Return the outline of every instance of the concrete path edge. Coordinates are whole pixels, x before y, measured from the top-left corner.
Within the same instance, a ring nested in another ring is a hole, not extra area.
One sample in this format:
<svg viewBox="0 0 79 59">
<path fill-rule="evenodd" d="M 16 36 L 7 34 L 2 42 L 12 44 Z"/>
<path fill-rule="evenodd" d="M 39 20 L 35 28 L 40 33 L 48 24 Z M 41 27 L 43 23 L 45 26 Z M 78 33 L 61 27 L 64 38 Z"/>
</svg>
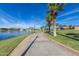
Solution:
<svg viewBox="0 0 79 59">
<path fill-rule="evenodd" d="M 13 51 L 8 55 L 10 56 L 21 56 L 26 50 L 35 38 L 36 36 L 35 32 L 34 34 L 30 35 L 23 40 Z"/>
<path fill-rule="evenodd" d="M 76 50 L 63 44 L 55 40 L 53 40 L 52 38 L 48 38 L 48 39 L 52 39 L 51 42 L 52 41 L 56 42 L 56 43 L 70 51 L 75 54 L 77 55 L 75 56 L 79 56 L 79 51 Z M 46 35 L 48 35 L 47 33 Z"/>
</svg>

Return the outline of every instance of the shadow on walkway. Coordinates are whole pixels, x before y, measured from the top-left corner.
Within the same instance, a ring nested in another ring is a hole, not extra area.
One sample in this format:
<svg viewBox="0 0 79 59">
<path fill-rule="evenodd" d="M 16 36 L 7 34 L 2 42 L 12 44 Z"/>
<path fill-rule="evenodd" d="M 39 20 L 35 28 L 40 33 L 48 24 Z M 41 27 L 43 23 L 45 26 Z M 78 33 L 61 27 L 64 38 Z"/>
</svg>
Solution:
<svg viewBox="0 0 79 59">
<path fill-rule="evenodd" d="M 32 42 L 28 47 L 26 50 L 27 51 L 23 51 L 25 52 L 20 56 L 24 56 L 32 45 L 38 37 L 37 35 L 34 40 Z"/>
</svg>

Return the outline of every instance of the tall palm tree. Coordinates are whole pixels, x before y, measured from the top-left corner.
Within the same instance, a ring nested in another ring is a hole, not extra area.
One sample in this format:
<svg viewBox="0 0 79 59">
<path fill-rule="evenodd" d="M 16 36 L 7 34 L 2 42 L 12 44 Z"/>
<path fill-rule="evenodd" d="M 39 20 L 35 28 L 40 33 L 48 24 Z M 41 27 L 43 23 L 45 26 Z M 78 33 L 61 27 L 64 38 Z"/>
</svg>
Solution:
<svg viewBox="0 0 79 59">
<path fill-rule="evenodd" d="M 46 18 L 48 29 L 49 34 L 50 32 L 51 24 L 52 18 L 49 13 Z"/>
<path fill-rule="evenodd" d="M 63 3 L 50 3 L 49 5 L 49 9 L 50 13 L 53 18 L 52 20 L 53 22 L 53 33 L 55 37 L 56 35 L 56 18 L 58 11 L 62 10 L 62 9 L 64 5 Z"/>
</svg>

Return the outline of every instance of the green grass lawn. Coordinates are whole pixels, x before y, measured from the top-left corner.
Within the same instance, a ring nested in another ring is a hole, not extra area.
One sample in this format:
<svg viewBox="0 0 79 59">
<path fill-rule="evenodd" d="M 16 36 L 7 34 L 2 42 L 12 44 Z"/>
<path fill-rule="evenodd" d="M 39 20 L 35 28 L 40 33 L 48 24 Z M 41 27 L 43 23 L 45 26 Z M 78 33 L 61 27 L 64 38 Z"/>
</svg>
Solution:
<svg viewBox="0 0 79 59">
<path fill-rule="evenodd" d="M 9 54 L 21 41 L 27 36 L 29 35 L 22 35 L 24 36 L 20 36 L 8 39 L 4 40 L 1 40 L 0 43 L 0 56 L 4 56 Z"/>
<path fill-rule="evenodd" d="M 77 30 L 61 30 L 57 31 L 59 33 L 67 35 L 65 34 L 69 33 L 72 33 L 79 34 L 79 31 Z"/>
<path fill-rule="evenodd" d="M 65 36 L 59 35 L 59 34 L 55 37 L 52 36 L 54 35 L 49 35 L 48 33 L 48 38 L 52 40 L 52 39 L 57 41 L 61 43 L 74 49 L 79 51 L 79 41 Z M 65 35 L 68 33 L 73 33 L 78 34 L 79 32 L 79 31 L 73 30 L 59 30 L 61 31 L 56 31 L 59 33 Z"/>
</svg>

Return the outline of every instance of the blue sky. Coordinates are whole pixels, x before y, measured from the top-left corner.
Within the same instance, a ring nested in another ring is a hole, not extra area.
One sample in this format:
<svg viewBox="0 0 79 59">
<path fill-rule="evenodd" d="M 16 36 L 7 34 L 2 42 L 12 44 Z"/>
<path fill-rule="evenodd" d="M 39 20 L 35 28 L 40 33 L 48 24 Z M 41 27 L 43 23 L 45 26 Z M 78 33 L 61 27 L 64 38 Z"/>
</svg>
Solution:
<svg viewBox="0 0 79 59">
<path fill-rule="evenodd" d="M 15 27 L 19 28 L 19 27 L 23 28 L 34 27 L 35 24 L 36 26 L 37 27 L 38 27 L 42 26 L 45 22 L 45 17 L 47 12 L 46 8 L 47 10 L 47 4 L 0 4 L 0 27 Z"/>
<path fill-rule="evenodd" d="M 65 5 L 62 11 L 59 12 L 57 18 L 57 23 L 67 25 L 79 25 L 79 3 L 75 3 L 77 4 L 73 3 L 72 4 L 70 3 L 71 4 L 68 3 L 66 4 Z"/>
<path fill-rule="evenodd" d="M 45 18 L 47 14 L 48 8 L 48 4 L 38 3 L 40 4 L 36 3 L 38 4 L 34 4 L 30 3 L 32 4 L 26 4 L 28 3 L 24 4 L 20 3 L 22 4 L 18 3 L 20 4 L 14 3 L 16 4 L 0 4 L 0 27 L 9 27 L 24 28 L 33 27 L 35 25 L 37 27 L 41 27 L 39 26 L 45 25 L 46 21 L 45 23 Z M 63 9 L 63 10 L 58 12 L 58 15 L 56 21 L 57 19 L 57 23 L 61 24 L 72 25 L 79 25 L 79 4 L 65 4 L 64 8 Z"/>
</svg>

